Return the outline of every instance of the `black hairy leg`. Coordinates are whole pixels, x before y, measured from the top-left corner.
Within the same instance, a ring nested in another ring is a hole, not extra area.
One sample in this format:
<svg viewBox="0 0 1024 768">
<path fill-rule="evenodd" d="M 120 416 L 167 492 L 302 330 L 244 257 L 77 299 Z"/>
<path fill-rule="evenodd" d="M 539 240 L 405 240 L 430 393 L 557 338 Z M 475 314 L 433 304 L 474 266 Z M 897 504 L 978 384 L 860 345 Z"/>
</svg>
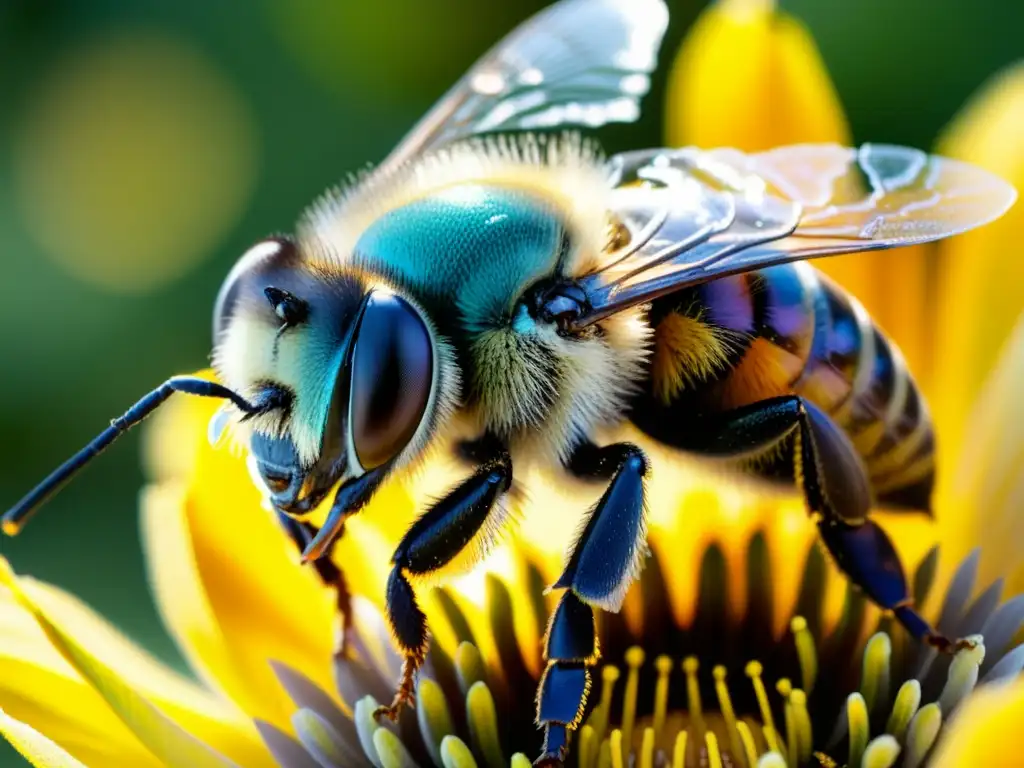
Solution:
<svg viewBox="0 0 1024 768">
<path fill-rule="evenodd" d="M 310 563 L 323 583 L 335 591 L 337 607 L 341 622 L 341 628 L 335 653 L 339 655 L 344 654 L 349 647 L 353 628 L 351 596 L 344 573 L 331 559 L 332 546 Z M 276 513 L 279 523 L 298 548 L 299 552 L 304 552 L 319 531 L 317 527 L 307 522 L 296 519 L 277 509 Z"/>
<path fill-rule="evenodd" d="M 617 612 L 646 552 L 643 480 L 649 470 L 646 458 L 640 449 L 628 442 L 599 448 L 589 442 L 576 448 L 566 468 L 579 478 L 609 481 L 608 487 L 589 515 L 589 519 L 573 549 L 564 572 L 552 588 L 565 590 L 546 630 L 544 642 L 545 670 L 540 681 L 537 699 L 537 722 L 544 730 L 544 746 L 536 766 L 560 765 L 566 754 L 569 732 L 577 727 L 581 721 L 590 687 L 590 669 L 599 659 L 594 606 Z"/>
<path fill-rule="evenodd" d="M 494 438 L 486 437 L 462 447 L 463 456 L 479 465 L 473 474 L 436 502 L 412 524 L 393 554 L 386 598 L 388 621 L 403 657 L 401 677 L 392 703 L 377 710 L 376 715 L 395 720 L 405 705 L 414 703 L 415 676 L 427 653 L 428 631 L 426 617 L 418 603 L 410 577 L 423 576 L 439 570 L 452 561 L 478 534 L 502 496 L 510 488 L 512 481 L 512 463 L 508 450 Z"/>
<path fill-rule="evenodd" d="M 950 640 L 937 633 L 914 608 L 902 564 L 888 535 L 868 517 L 872 504 L 870 485 L 863 463 L 845 432 L 825 413 L 804 398 L 783 395 L 731 410 L 697 417 L 674 444 L 681 449 L 713 457 L 755 458 L 783 446 L 810 513 L 814 516 L 821 538 L 841 571 L 879 607 L 891 611 L 913 637 L 950 653 L 971 643 Z"/>
</svg>

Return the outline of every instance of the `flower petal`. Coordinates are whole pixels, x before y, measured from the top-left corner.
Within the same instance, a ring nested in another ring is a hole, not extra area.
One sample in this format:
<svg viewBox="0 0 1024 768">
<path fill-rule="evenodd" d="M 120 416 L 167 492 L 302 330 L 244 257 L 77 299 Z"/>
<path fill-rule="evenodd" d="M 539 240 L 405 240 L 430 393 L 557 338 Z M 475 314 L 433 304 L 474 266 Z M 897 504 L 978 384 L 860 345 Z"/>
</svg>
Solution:
<svg viewBox="0 0 1024 768">
<path fill-rule="evenodd" d="M 17 602 L 9 589 L 0 585 L 0 705 L 13 719 L 30 724 L 85 764 L 128 768 L 158 766 L 158 762 L 105 703 L 101 697 L 56 650 L 30 612 Z"/>
<path fill-rule="evenodd" d="M 12 718 L 0 708 L 0 732 L 35 768 L 86 768 L 85 764 L 76 759 L 56 744 L 32 728 Z"/>
<path fill-rule="evenodd" d="M 43 608 L 35 602 L 4 562 L 0 568 L 0 584 L 7 587 L 33 616 L 50 641 L 61 654 L 100 694 L 106 702 L 157 758 L 170 765 L 188 765 L 197 768 L 225 768 L 234 764 L 181 728 L 108 666 L 100 661 L 72 636 L 51 620 Z"/>
<path fill-rule="evenodd" d="M 954 768 L 958 766 L 983 766 L 1014 765 L 1019 757 L 1020 724 L 1024 721 L 1024 680 L 1005 686 L 987 686 L 974 693 L 961 707 L 941 738 L 931 765 L 935 768 Z"/>
<path fill-rule="evenodd" d="M 283 659 L 326 690 L 331 690 L 330 662 L 335 634 L 333 594 L 319 583 L 312 569 L 299 567 L 297 551 L 262 505 L 241 459 L 227 450 L 216 451 L 206 443 L 206 425 L 217 407 L 198 398 L 183 398 L 169 404 L 156 426 L 167 428 L 171 444 L 163 444 L 159 452 L 178 450 L 196 455 L 194 462 L 183 459 L 178 466 L 189 469 L 187 477 L 163 482 L 144 493 L 142 508 L 143 542 L 157 604 L 167 625 L 189 661 L 203 678 L 220 687 L 249 714 L 287 730 L 292 705 L 269 665 L 271 659 Z"/>
<path fill-rule="evenodd" d="M 130 641 L 76 598 L 50 585 L 23 578 L 18 581 L 26 595 L 66 634 L 72 637 L 118 676 L 130 682 L 137 691 L 151 700 L 173 720 L 189 733 L 239 763 L 248 766 L 269 765 L 269 757 L 250 719 L 234 705 L 218 698 L 163 665 Z"/>
<path fill-rule="evenodd" d="M 1024 242 L 1019 235 L 1024 228 L 1024 204 L 1018 202 L 1005 216 L 991 224 L 940 244 L 940 278 L 934 335 L 941 340 L 942 352 L 936 359 L 936 382 L 942 382 L 932 402 L 941 439 L 940 458 L 950 467 L 970 428 L 965 419 L 1024 306 L 1020 287 L 1024 282 Z M 982 166 L 1013 183 L 1019 190 L 1024 188 L 1024 118 L 1024 62 L 999 74 L 986 84 L 947 128 L 938 144 L 938 152 Z"/>
</svg>

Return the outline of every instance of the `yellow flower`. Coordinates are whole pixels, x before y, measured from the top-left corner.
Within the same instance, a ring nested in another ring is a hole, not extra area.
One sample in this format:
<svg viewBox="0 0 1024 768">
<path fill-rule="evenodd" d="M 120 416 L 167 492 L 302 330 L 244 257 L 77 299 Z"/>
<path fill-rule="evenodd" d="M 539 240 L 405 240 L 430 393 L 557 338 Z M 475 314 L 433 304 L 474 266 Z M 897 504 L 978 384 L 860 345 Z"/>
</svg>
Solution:
<svg viewBox="0 0 1024 768">
<path fill-rule="evenodd" d="M 947 635 L 981 634 L 980 645 L 950 660 L 918 647 L 842 582 L 815 545 L 801 502 L 789 497 L 756 496 L 685 472 L 651 488 L 650 560 L 621 614 L 601 618 L 602 669 L 573 749 L 580 766 L 726 765 L 771 768 L 829 762 L 855 766 L 1005 764 L 1024 710 L 1024 684 L 981 685 L 1018 676 L 1024 664 L 1022 583 L 1003 601 L 1001 576 L 1021 566 L 1019 522 L 1024 441 L 1018 393 L 1024 388 L 1024 318 L 986 383 L 981 383 L 1022 304 L 1013 290 L 985 291 L 1017 247 L 1007 227 L 987 238 L 952 243 L 943 255 L 946 333 L 926 308 L 923 273 L 893 265 L 925 256 L 852 257 L 833 268 L 908 349 L 912 365 L 936 364 L 931 387 L 939 405 L 940 438 L 951 430 L 943 455 L 964 454 L 938 495 L 938 525 L 907 518 L 884 520 L 906 563 L 914 563 L 914 596 Z M 540 741 L 532 722 L 534 693 L 541 668 L 540 641 L 552 604 L 542 591 L 559 571 L 561 551 L 577 521 L 571 516 L 526 516 L 519 537 L 497 549 L 477 571 L 429 593 L 424 602 L 435 638 L 417 689 L 419 705 L 394 727 L 378 725 L 370 713 L 391 695 L 399 664 L 380 613 L 391 551 L 413 516 L 417 487 L 389 489 L 349 522 L 336 554 L 355 592 L 355 639 L 345 654 L 336 654 L 336 598 L 305 568 L 262 504 L 240 457 L 208 445 L 205 429 L 216 405 L 183 399 L 161 411 L 148 435 L 150 482 L 142 501 L 144 544 L 157 608 L 200 682 L 167 671 L 70 595 L 0 567 L 0 732 L 36 765 L 61 766 L 410 766 L 527 766 Z M 685 43 L 672 78 L 671 143 L 727 144 L 752 149 L 804 140 L 848 140 L 841 109 L 807 32 L 765 2 L 725 0 L 710 7 Z M 991 143 L 1010 144 L 1018 161 L 1024 149 L 1005 112 L 1023 90 L 1014 76 L 954 124 L 942 147 L 986 165 Z M 973 260 L 988 270 L 979 278 L 966 265 Z M 976 417 L 964 418 L 980 390 Z M 955 726 L 942 727 L 960 702 Z"/>
</svg>

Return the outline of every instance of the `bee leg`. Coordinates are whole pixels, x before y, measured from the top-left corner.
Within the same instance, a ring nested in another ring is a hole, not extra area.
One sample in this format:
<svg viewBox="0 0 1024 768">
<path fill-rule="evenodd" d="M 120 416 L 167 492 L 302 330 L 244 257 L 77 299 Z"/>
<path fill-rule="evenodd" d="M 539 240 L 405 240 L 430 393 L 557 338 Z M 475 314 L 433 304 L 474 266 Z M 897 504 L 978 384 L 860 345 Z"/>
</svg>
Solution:
<svg viewBox="0 0 1024 768">
<path fill-rule="evenodd" d="M 544 728 L 544 748 L 536 766 L 559 765 L 565 758 L 569 734 L 581 721 L 590 687 L 590 668 L 599 660 L 599 654 L 593 605 L 616 613 L 620 608 L 627 590 L 639 571 L 646 550 L 644 516 L 644 479 L 648 469 L 647 459 L 638 447 L 625 442 L 601 448 L 586 442 L 575 449 L 566 469 L 579 477 L 610 480 L 609 486 L 590 514 L 588 522 L 574 547 L 565 570 L 552 589 L 566 589 L 546 631 L 544 651 L 547 665 L 540 683 L 537 702 L 537 723 Z"/>
<path fill-rule="evenodd" d="M 341 656 L 349 646 L 353 627 L 351 601 L 351 596 L 344 573 L 331 559 L 331 548 L 312 562 L 313 566 L 324 585 L 335 590 L 337 608 L 341 623 L 338 645 L 334 653 Z M 317 527 L 307 522 L 298 520 L 279 510 L 275 510 L 279 523 L 299 549 L 302 553 L 319 532 Z"/>
<path fill-rule="evenodd" d="M 845 575 L 881 608 L 891 611 L 913 636 L 942 650 L 952 652 L 971 643 L 963 641 L 951 641 L 936 632 L 913 608 L 902 565 L 890 540 L 879 526 L 868 518 L 872 503 L 870 485 L 863 463 L 849 439 L 833 420 L 813 404 L 796 395 L 773 398 L 722 413 L 702 417 L 687 432 L 687 440 L 678 447 L 714 456 L 757 456 L 788 440 L 797 478 L 810 512 L 814 514 L 822 540 Z"/>
<path fill-rule="evenodd" d="M 426 655 L 428 636 L 426 617 L 417 602 L 415 592 L 409 578 L 429 574 L 442 568 L 453 560 L 477 535 L 486 524 L 489 516 L 503 494 L 510 488 L 512 481 L 512 462 L 507 449 L 489 437 L 464 446 L 463 454 L 481 464 L 474 473 L 437 502 L 413 523 L 397 547 L 392 558 L 393 567 L 387 586 L 387 617 L 394 636 L 404 657 L 398 689 L 390 706 L 380 708 L 375 714 L 395 721 L 403 706 L 414 702 L 414 678 Z"/>
</svg>

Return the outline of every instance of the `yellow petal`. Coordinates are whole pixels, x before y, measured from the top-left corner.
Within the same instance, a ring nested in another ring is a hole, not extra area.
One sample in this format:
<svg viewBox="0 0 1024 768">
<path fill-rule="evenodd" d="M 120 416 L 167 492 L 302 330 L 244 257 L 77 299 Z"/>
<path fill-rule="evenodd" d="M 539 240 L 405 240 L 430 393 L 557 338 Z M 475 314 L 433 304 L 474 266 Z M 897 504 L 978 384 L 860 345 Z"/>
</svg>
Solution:
<svg viewBox="0 0 1024 768">
<path fill-rule="evenodd" d="M 274 765 L 250 718 L 233 704 L 218 698 L 159 663 L 74 597 L 52 586 L 26 579 L 20 579 L 22 589 L 63 632 L 71 636 L 117 675 L 130 682 L 137 691 L 151 700 L 188 732 L 233 760 L 247 766 Z"/>
<path fill-rule="evenodd" d="M 35 768 L 86 768 L 85 764 L 75 758 L 36 730 L 12 718 L 0 708 L 0 732 Z"/>
<path fill-rule="evenodd" d="M 33 616 L 51 643 L 74 668 L 84 678 L 97 690 L 106 702 L 139 739 L 160 760 L 169 765 L 187 765 L 199 768 L 226 768 L 233 764 L 214 750 L 183 730 L 111 668 L 103 663 L 72 636 L 54 622 L 15 577 L 4 561 L 0 566 L 0 581 Z"/>
<path fill-rule="evenodd" d="M 944 466 L 952 466 L 965 434 L 965 419 L 1002 346 L 1024 306 L 1024 238 L 1024 204 L 1019 202 L 997 222 L 943 243 L 940 248 L 940 281 L 934 334 L 941 346 L 936 355 L 936 389 L 933 403 L 940 439 L 940 458 Z M 937 147 L 940 153 L 975 163 L 1003 176 L 1020 190 L 1024 188 L 1024 70 L 1024 62 L 996 76 L 970 102 L 945 131 Z"/>
<path fill-rule="evenodd" d="M 953 541 L 965 541 L 971 547 L 980 545 L 982 553 L 981 583 L 987 584 L 996 577 L 1009 575 L 1024 559 L 1019 543 L 1024 540 L 1024 517 L 1020 513 L 1024 490 L 1024 400 L 1020 397 L 1024 390 L 1024 313 L 1022 313 L 1014 333 L 1005 345 L 1001 359 L 987 382 L 967 420 L 961 457 L 951 484 L 948 519 L 942 521 L 947 528 L 947 538 Z"/>
<path fill-rule="evenodd" d="M 11 717 L 40 729 L 54 742 L 86 764 L 130 768 L 134 766 L 155 768 L 160 764 L 110 709 L 100 696 L 56 650 L 32 615 L 17 601 L 9 589 L 0 585 L 0 705 Z"/>
<path fill-rule="evenodd" d="M 941 737 L 931 764 L 935 768 L 959 768 L 963 766 L 1012 766 L 1021 764 L 1020 728 L 1024 718 L 1024 680 L 1009 685 L 983 687 L 976 692 L 957 710 L 956 715 Z"/>
<path fill-rule="evenodd" d="M 238 703 L 248 714 L 290 731 L 289 719 L 293 706 L 273 674 L 269 661 L 281 660 L 332 692 L 330 665 L 335 635 L 333 593 L 319 583 L 313 569 L 300 567 L 296 550 L 264 507 L 240 457 L 228 449 L 214 450 L 206 441 L 206 425 L 218 406 L 199 398 L 179 398 L 166 406 L 155 427 L 169 432 L 156 438 L 157 454 L 179 452 L 177 471 L 186 470 L 187 476 L 153 486 L 143 495 L 142 514 L 143 540 L 156 601 L 167 626 L 198 673 Z"/>
</svg>

